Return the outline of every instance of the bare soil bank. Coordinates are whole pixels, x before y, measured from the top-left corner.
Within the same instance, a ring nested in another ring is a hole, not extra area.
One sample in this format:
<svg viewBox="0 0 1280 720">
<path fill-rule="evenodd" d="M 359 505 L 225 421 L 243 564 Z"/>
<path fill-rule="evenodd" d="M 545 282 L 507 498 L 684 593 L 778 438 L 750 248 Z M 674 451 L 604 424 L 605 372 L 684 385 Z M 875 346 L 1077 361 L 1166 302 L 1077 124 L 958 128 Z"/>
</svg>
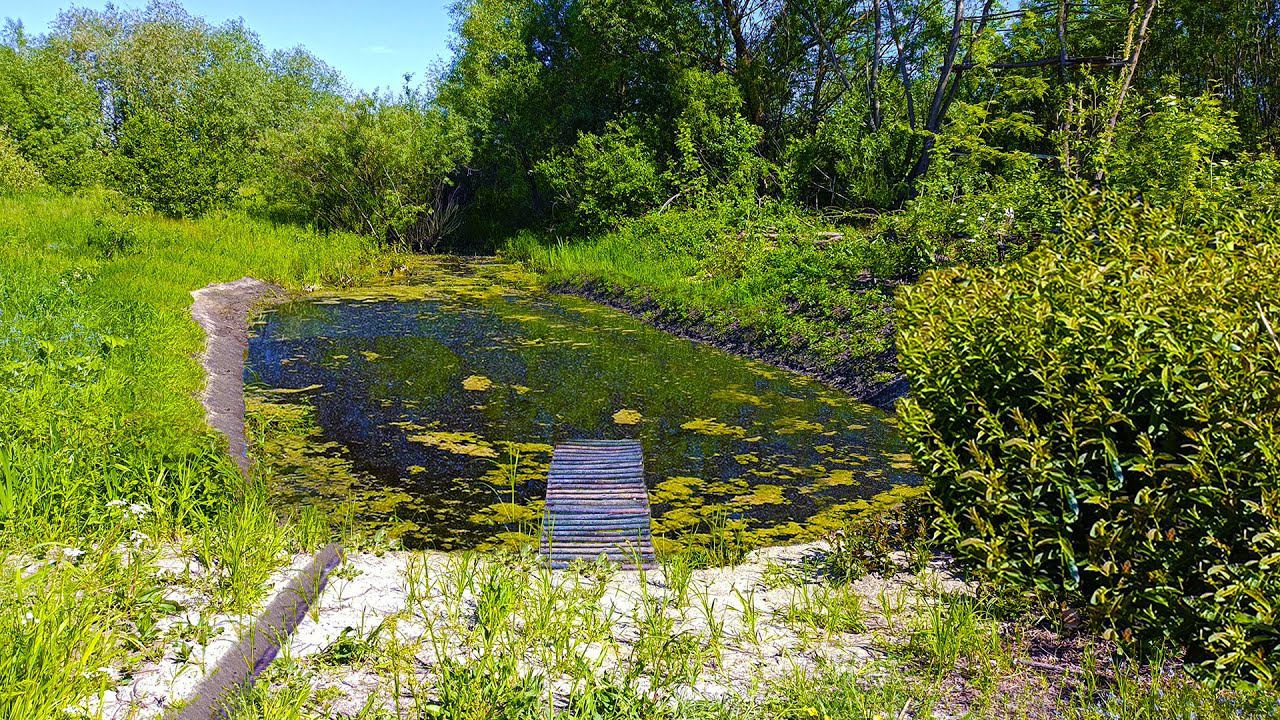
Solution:
<svg viewBox="0 0 1280 720">
<path fill-rule="evenodd" d="M 194 300 L 191 310 L 192 316 L 202 327 L 206 335 L 205 351 L 201 361 L 206 375 L 206 386 L 201 398 L 208 424 L 227 437 L 230 455 L 243 472 L 247 471 L 248 463 L 244 424 L 245 406 L 243 387 L 243 372 L 247 341 L 247 325 L 249 312 L 260 303 L 278 301 L 284 297 L 284 289 L 253 278 L 246 277 L 229 283 L 214 284 L 191 292 Z"/>
</svg>

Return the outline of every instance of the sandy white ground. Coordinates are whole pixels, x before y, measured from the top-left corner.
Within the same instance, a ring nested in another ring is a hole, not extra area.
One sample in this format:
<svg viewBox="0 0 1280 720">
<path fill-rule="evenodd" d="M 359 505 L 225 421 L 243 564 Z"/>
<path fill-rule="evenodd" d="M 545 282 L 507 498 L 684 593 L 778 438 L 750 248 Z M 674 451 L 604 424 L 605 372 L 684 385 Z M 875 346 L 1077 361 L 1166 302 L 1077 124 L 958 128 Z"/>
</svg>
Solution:
<svg viewBox="0 0 1280 720">
<path fill-rule="evenodd" d="M 675 598 L 661 572 L 618 571 L 609 576 L 599 594 L 598 612 L 613 636 L 578 649 L 605 673 L 624 663 L 640 635 L 645 608 L 660 607 L 672 620 L 672 632 L 705 641 L 716 633 L 720 650 L 689 685 L 675 689 L 678 696 L 717 699 L 730 695 L 750 695 L 769 680 L 797 669 L 827 666 L 855 668 L 877 657 L 872 634 L 891 631 L 876 612 L 866 612 L 866 628 L 858 633 L 824 632 L 794 621 L 792 609 L 814 601 L 808 592 L 819 587 L 819 579 L 799 577 L 806 559 L 822 550 L 813 544 L 761 549 L 736 566 L 692 571 L 683 600 Z M 302 663 L 331 647 L 346 631 L 365 638 L 389 623 L 397 641 L 410 648 L 425 675 L 443 654 L 465 658 L 471 649 L 442 642 L 428 631 L 474 610 L 475 598 L 465 592 L 451 598 L 424 579 L 457 571 L 457 556 L 442 552 L 352 553 L 332 575 L 320 599 L 281 650 L 281 657 Z M 212 616 L 213 636 L 205 645 L 170 647 L 159 661 L 144 664 L 116 689 L 85 708 L 109 720 L 158 716 L 169 702 L 187 697 L 201 678 L 252 624 L 253 616 Z M 931 593 L 963 590 L 964 586 L 939 565 L 918 575 L 868 576 L 849 587 L 867 609 L 891 606 L 905 610 L 917 602 L 927 584 Z M 390 704 L 384 679 L 368 666 L 315 663 L 315 686 L 335 689 L 329 712 L 338 717 L 355 714 L 375 692 L 375 702 Z M 300 554 L 272 577 L 273 594 L 310 559 Z M 171 593 L 174 600 L 194 608 L 204 604 L 178 582 Z M 176 578 L 202 569 L 176 560 L 167 560 L 164 569 Z M 167 624 L 200 623 L 199 610 L 188 609 L 166 620 Z M 580 582 L 570 571 L 550 572 L 551 583 Z M 783 583 L 770 579 L 787 573 L 798 579 Z M 527 659 L 528 669 L 537 671 L 535 659 Z"/>
<path fill-rule="evenodd" d="M 118 720 L 159 716 L 171 701 L 188 698 L 197 684 L 238 641 L 242 633 L 251 628 L 256 618 L 255 612 L 238 615 L 208 613 L 209 599 L 195 589 L 206 570 L 197 560 L 170 555 L 158 561 L 160 576 L 171 583 L 166 592 L 166 599 L 182 606 L 183 610 L 160 621 L 156 629 L 162 633 L 179 630 L 183 627 L 207 626 L 207 642 L 173 642 L 159 660 L 145 663 L 131 671 L 118 687 L 86 702 L 83 709 L 91 718 L 100 716 L 105 720 Z M 311 558 L 306 555 L 298 555 L 270 576 L 266 596 L 272 597 L 285 587 L 291 577 L 302 569 Z"/>
</svg>

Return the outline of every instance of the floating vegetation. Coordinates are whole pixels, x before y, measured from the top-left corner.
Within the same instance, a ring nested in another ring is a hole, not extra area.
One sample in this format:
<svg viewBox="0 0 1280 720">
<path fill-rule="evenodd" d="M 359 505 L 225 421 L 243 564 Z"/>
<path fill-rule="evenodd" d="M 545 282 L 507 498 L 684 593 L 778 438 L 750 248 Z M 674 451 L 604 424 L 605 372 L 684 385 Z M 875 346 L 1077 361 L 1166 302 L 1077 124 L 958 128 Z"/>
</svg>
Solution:
<svg viewBox="0 0 1280 720">
<path fill-rule="evenodd" d="M 637 411 L 629 409 L 620 409 L 612 415 L 612 419 L 615 424 L 624 425 L 633 425 L 637 424 L 642 420 L 643 416 Z"/>
<path fill-rule="evenodd" d="M 770 484 L 760 484 L 752 487 L 752 491 L 748 494 L 735 497 L 731 503 L 736 506 L 747 507 L 753 507 L 761 505 L 781 504 L 786 501 L 783 495 L 782 486 Z"/>
<path fill-rule="evenodd" d="M 298 388 L 280 388 L 272 389 L 269 393 L 276 395 L 285 395 L 303 393 L 323 388 L 323 386 L 319 384 L 313 384 Z"/>
<path fill-rule="evenodd" d="M 408 436 L 409 441 L 425 444 L 453 454 L 487 458 L 495 458 L 499 455 L 492 445 L 482 440 L 477 434 L 469 432 L 429 431 Z"/>
<path fill-rule="evenodd" d="M 695 477 L 678 476 L 670 478 L 658 483 L 654 488 L 651 497 L 652 501 L 670 501 L 691 497 L 694 493 L 694 489 L 702 484 L 702 479 Z"/>
<path fill-rule="evenodd" d="M 346 290 L 329 289 L 267 311 L 249 342 L 248 380 L 255 403 L 253 416 L 271 427 L 270 441 L 253 445 L 254 459 L 271 469 L 281 502 L 311 502 L 354 517 L 355 522 L 400 536 L 410 548 L 515 547 L 536 542 L 547 473 L 554 444 L 573 438 L 638 438 L 642 444 L 657 543 L 711 545 L 707 518 L 720 517 L 736 543 L 784 543 L 816 537 L 856 513 L 877 493 L 915 478 L 889 417 L 805 378 L 672 337 L 608 308 L 581 299 L 546 295 L 520 267 L 492 261 L 427 258 L 410 262 L 407 272 L 376 286 Z"/>
<path fill-rule="evenodd" d="M 841 469 L 834 471 L 819 479 L 818 483 L 819 487 L 847 486 L 855 484 L 861 480 L 852 470 Z"/>
<path fill-rule="evenodd" d="M 808 433 L 825 433 L 825 428 L 821 423 L 798 417 L 784 417 L 778 419 L 773 426 L 775 432 L 785 434 Z"/>
<path fill-rule="evenodd" d="M 764 399 L 758 395 L 750 394 L 737 389 L 723 389 L 712 392 L 712 397 L 716 399 L 731 403 L 743 403 L 757 407 L 763 407 L 766 403 Z"/>
<path fill-rule="evenodd" d="M 472 391 L 487 391 L 493 387 L 493 382 L 489 378 L 479 375 L 471 375 L 462 380 L 462 386 L 465 390 Z"/>
<path fill-rule="evenodd" d="M 471 522 L 484 525 L 519 523 L 532 523 L 541 519 L 541 507 L 510 502 L 498 502 L 491 504 L 481 511 L 474 514 L 470 517 Z"/>
<path fill-rule="evenodd" d="M 743 428 L 725 424 L 714 419 L 702 418 L 682 423 L 681 428 L 709 436 L 725 436 L 743 438 L 747 435 Z"/>
</svg>

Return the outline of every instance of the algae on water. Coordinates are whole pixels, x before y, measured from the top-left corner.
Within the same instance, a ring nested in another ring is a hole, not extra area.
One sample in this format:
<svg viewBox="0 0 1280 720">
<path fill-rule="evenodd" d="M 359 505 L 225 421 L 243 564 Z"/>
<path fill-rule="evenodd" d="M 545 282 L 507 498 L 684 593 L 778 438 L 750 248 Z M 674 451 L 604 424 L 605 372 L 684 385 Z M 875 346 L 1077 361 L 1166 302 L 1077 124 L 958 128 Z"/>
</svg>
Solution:
<svg viewBox="0 0 1280 720">
<path fill-rule="evenodd" d="M 743 542 L 782 543 L 812 538 L 864 510 L 877 494 L 915 479 L 890 417 L 806 378 L 670 336 L 611 309 L 577 298 L 548 295 L 517 266 L 489 260 L 423 259 L 406 275 L 362 288 L 318 292 L 266 312 L 251 339 L 248 366 L 252 418 L 263 427 L 252 454 L 272 471 L 281 502 L 311 502 L 381 531 L 399 535 L 408 547 L 459 548 L 535 543 L 553 444 L 572 438 L 639 438 L 660 547 L 707 541 L 710 517 L 725 517 Z"/>
</svg>

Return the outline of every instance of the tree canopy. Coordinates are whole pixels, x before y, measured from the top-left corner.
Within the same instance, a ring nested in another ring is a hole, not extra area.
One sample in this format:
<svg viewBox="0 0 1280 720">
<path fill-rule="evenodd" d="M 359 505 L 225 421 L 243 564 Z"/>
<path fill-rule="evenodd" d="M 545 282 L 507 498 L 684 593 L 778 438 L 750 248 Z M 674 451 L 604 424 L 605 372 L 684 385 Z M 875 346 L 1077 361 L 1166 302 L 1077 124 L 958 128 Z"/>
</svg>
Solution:
<svg viewBox="0 0 1280 720">
<path fill-rule="evenodd" d="M 11 21 L 0 49 L 0 125 L 6 140 L 54 188 L 106 185 L 137 205 L 184 217 L 232 206 L 328 228 L 356 230 L 411 248 L 482 242 L 524 228 L 593 233 L 643 213 L 674 207 L 779 205 L 819 212 L 877 212 L 998 195 L 1007 207 L 1034 206 L 1043 200 L 1036 187 L 1067 177 L 1123 181 L 1136 143 L 1153 134 L 1141 119 L 1170 100 L 1220 115 L 1236 135 L 1208 138 L 1185 126 L 1184 138 L 1217 153 L 1269 147 L 1276 141 L 1280 11 L 1271 0 L 1004 3 L 982 0 L 461 0 L 453 7 L 456 35 L 451 62 L 391 93 L 355 94 L 334 70 L 302 48 L 269 51 L 242 21 L 213 25 L 166 1 L 137 10 L 72 8 L 35 37 Z"/>
</svg>

